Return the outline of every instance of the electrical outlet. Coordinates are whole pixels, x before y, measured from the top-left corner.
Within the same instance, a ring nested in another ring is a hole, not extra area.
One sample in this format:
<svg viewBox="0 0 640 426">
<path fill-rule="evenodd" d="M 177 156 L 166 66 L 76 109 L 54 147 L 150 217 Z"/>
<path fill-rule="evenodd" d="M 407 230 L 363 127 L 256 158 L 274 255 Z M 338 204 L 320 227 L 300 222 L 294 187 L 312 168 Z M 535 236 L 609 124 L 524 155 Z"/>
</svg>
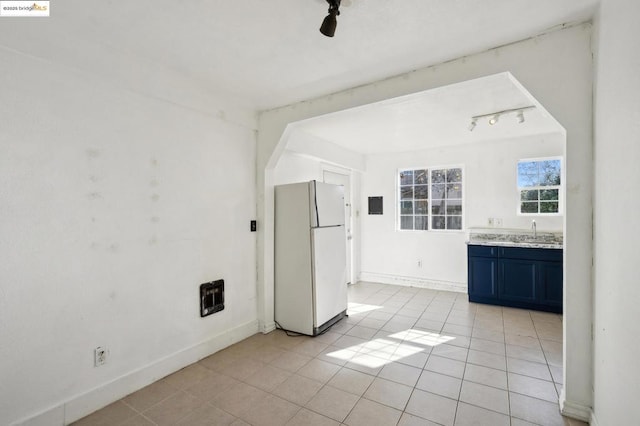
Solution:
<svg viewBox="0 0 640 426">
<path fill-rule="evenodd" d="M 94 349 L 94 366 L 97 367 L 104 365 L 107 361 L 107 357 L 108 353 L 107 349 L 103 347 L 98 347 Z"/>
<path fill-rule="evenodd" d="M 502 218 L 494 218 L 494 225 L 497 227 L 502 227 L 503 223 L 503 222 Z"/>
<path fill-rule="evenodd" d="M 487 223 L 489 227 L 493 227 L 494 225 L 494 218 L 488 218 L 488 222 Z"/>
<path fill-rule="evenodd" d="M 418 260 L 417 262 L 417 266 L 420 268 L 422 268 L 422 260 Z"/>
</svg>

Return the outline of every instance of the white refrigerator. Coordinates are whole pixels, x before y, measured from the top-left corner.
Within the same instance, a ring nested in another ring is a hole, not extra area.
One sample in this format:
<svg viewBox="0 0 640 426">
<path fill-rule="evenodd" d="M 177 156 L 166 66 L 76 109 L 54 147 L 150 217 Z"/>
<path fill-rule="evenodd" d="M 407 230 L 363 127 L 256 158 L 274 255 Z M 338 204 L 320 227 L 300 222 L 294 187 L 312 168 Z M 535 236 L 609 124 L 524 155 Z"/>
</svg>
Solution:
<svg viewBox="0 0 640 426">
<path fill-rule="evenodd" d="M 313 181 L 307 182 L 275 186 L 275 320 L 279 328 L 290 331 L 312 336 L 318 335 L 345 316 L 347 308 L 347 293 L 344 194 L 344 186 Z"/>
</svg>

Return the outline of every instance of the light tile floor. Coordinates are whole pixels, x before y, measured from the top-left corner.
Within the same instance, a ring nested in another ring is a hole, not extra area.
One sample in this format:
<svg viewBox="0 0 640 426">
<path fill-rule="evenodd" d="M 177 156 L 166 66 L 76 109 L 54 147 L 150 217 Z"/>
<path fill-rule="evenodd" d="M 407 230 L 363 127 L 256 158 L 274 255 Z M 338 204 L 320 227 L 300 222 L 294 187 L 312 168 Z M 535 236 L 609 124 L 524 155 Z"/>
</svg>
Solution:
<svg viewBox="0 0 640 426">
<path fill-rule="evenodd" d="M 558 395 L 562 385 L 562 315 L 469 303 L 465 294 L 362 282 L 349 287 L 349 316 L 319 337 L 290 337 L 280 330 L 265 335 L 257 334 L 158 381 L 78 421 L 77 426 L 94 425 L 331 425 L 368 426 L 459 425 L 514 426 L 537 425 L 586 425 L 582 422 L 564 418 L 559 414 Z"/>
</svg>

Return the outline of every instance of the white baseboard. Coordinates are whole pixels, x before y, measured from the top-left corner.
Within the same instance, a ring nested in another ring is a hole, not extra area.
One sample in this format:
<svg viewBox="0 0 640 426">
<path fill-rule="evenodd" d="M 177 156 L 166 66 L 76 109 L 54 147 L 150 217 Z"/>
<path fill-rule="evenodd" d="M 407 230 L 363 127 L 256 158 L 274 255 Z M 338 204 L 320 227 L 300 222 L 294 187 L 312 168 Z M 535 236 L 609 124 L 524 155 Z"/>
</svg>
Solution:
<svg viewBox="0 0 640 426">
<path fill-rule="evenodd" d="M 259 332 L 258 321 L 254 320 L 219 334 L 205 341 L 172 354 L 141 368 L 128 373 L 109 382 L 70 398 L 64 402 L 15 423 L 13 425 L 30 426 L 61 426 L 69 424 L 81 418 L 122 398 L 127 395 L 216 352 Z"/>
<path fill-rule="evenodd" d="M 13 423 L 11 425 L 45 426 L 58 425 L 65 425 L 65 418 L 64 405 L 57 405 L 57 406 L 41 411 L 40 413 L 30 417 L 25 420 Z"/>
<path fill-rule="evenodd" d="M 590 426 L 599 426 L 599 424 L 596 417 L 592 409 L 591 411 L 589 423 Z"/>
<path fill-rule="evenodd" d="M 437 290 L 450 291 L 454 292 L 467 293 L 467 287 L 466 283 L 452 282 L 428 279 L 416 277 L 412 277 L 393 275 L 362 271 L 360 274 L 360 281 L 366 281 L 386 284 L 406 286 Z"/>
<path fill-rule="evenodd" d="M 560 394 L 559 401 L 560 410 L 562 415 L 579 420 L 586 422 L 590 422 L 593 417 L 593 413 L 591 407 L 586 406 L 566 400 L 566 397 L 564 389 L 562 389 Z"/>
</svg>

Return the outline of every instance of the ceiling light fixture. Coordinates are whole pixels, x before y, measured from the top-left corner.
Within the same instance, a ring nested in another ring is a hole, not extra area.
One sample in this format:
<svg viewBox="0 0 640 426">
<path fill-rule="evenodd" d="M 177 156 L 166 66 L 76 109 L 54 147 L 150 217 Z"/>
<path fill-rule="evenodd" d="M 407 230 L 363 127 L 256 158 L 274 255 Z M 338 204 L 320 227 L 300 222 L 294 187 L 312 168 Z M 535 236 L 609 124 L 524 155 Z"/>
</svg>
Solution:
<svg viewBox="0 0 640 426">
<path fill-rule="evenodd" d="M 328 37 L 333 37 L 337 26 L 337 18 L 340 14 L 339 8 L 340 6 L 341 0 L 327 0 L 327 3 L 329 3 L 328 15 L 324 19 L 320 28 L 320 32 L 324 35 Z"/>
<path fill-rule="evenodd" d="M 471 121 L 469 127 L 468 126 L 469 131 L 473 131 L 476 127 L 479 120 L 486 118 L 489 124 L 493 126 L 498 122 L 501 116 L 513 113 L 515 113 L 517 119 L 520 124 L 525 121 L 524 115 L 524 111 L 534 109 L 536 105 L 531 105 L 525 107 L 509 109 L 476 116 L 471 117 Z"/>
</svg>

